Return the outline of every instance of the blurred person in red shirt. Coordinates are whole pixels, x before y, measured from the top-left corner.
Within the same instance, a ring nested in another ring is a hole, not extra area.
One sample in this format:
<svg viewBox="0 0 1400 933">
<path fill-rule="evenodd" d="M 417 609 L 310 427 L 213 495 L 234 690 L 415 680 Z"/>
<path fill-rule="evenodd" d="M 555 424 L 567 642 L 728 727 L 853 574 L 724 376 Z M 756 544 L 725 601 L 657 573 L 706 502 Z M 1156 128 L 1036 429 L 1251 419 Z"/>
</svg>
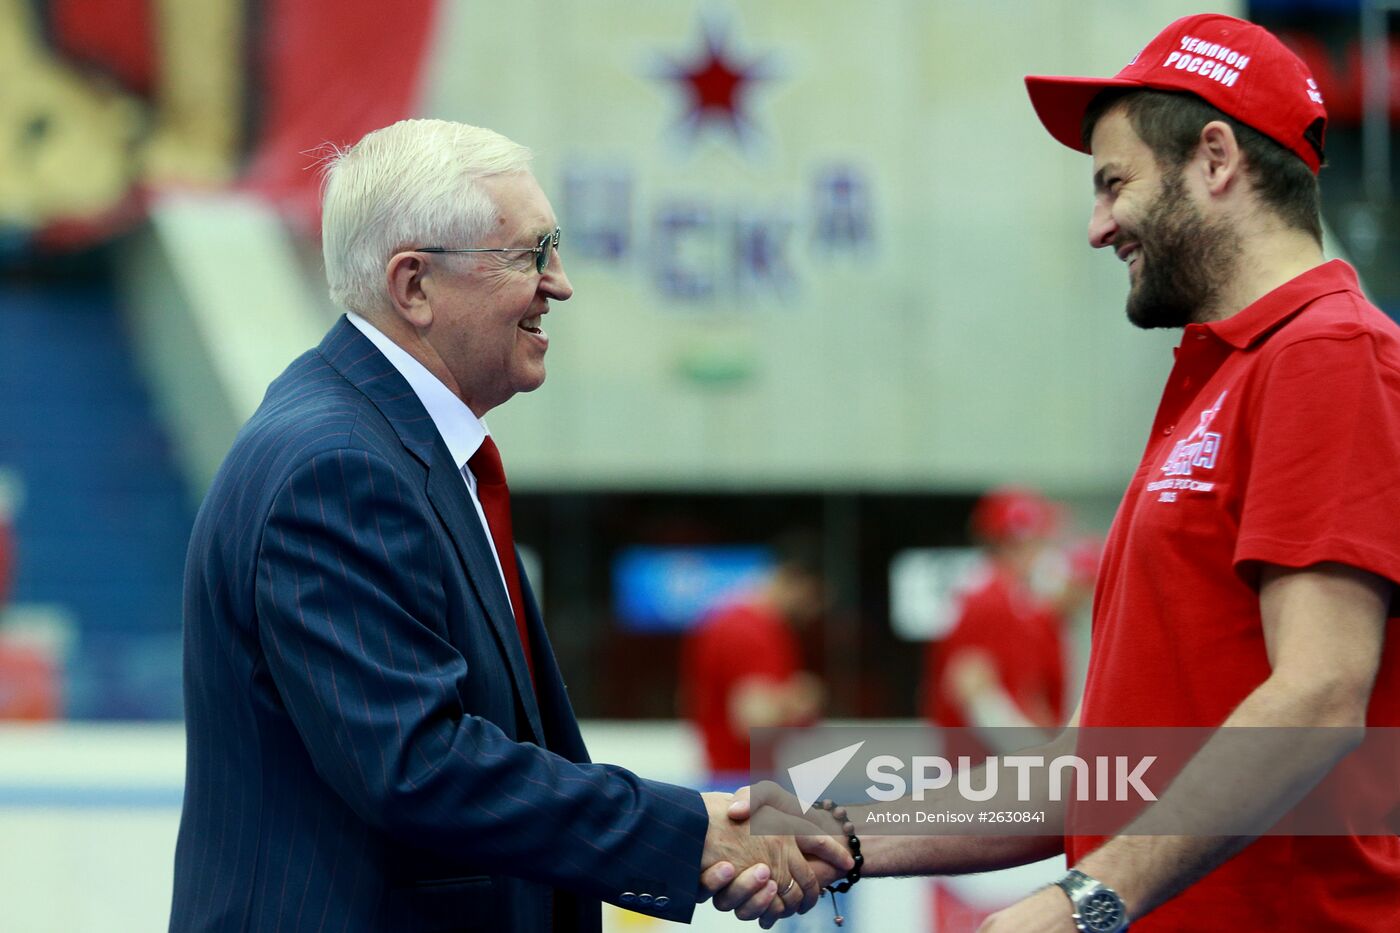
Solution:
<svg viewBox="0 0 1400 933">
<path fill-rule="evenodd" d="M 973 537 L 986 549 L 986 576 L 963 597 L 958 619 L 946 638 L 930 643 L 926 657 L 923 708 L 926 717 L 942 727 L 979 729 L 990 751 L 1006 751 L 999 736 L 1008 736 L 1016 747 L 1024 747 L 1024 737 L 996 731 L 1000 726 L 1040 730 L 1047 738 L 1066 721 L 1066 624 L 1091 595 L 1098 554 L 1096 544 L 1083 543 L 1062 550 L 1055 540 L 1062 526 L 1062 508 L 1028 488 L 1006 487 L 991 491 L 976 504 L 970 522 Z"/>
<path fill-rule="evenodd" d="M 747 773 L 750 766 L 749 731 L 756 728 L 805 725 L 816 721 L 824 704 L 825 691 L 820 681 L 804 668 L 798 635 L 820 617 L 827 603 L 825 582 L 821 570 L 819 548 L 808 538 L 792 537 L 775 544 L 776 566 L 764 582 L 755 590 L 721 606 L 702 619 L 685 639 L 681 670 L 681 703 L 683 714 L 694 724 L 704 745 L 708 767 L 713 775 L 736 776 Z"/>
<path fill-rule="evenodd" d="M 6 636 L 3 625 L 5 611 L 8 606 L 14 577 L 16 545 L 12 519 L 14 508 L 14 495 L 8 482 L 0 481 L 0 720 L 20 720 L 37 721 L 57 719 L 60 715 L 61 707 L 57 673 L 54 666 L 45 654 Z"/>
<path fill-rule="evenodd" d="M 1085 539 L 1062 545 L 1057 540 L 1064 522 L 1061 507 L 1032 490 L 1005 486 L 987 493 L 975 506 L 969 525 L 973 538 L 983 548 L 986 560 L 979 577 L 962 596 L 958 619 L 944 640 L 930 642 L 926 653 L 923 710 L 925 717 L 941 727 L 976 730 L 947 735 L 946 755 L 967 755 L 977 761 L 988 755 L 1015 751 L 1035 742 L 1032 731 L 1048 741 L 1066 720 L 1067 630 L 1070 622 L 1091 596 L 1100 552 L 1099 542 Z M 954 880 L 939 880 L 931 893 L 940 931 L 969 933 L 997 910 L 1010 905 L 1015 897 L 979 896 Z"/>
</svg>

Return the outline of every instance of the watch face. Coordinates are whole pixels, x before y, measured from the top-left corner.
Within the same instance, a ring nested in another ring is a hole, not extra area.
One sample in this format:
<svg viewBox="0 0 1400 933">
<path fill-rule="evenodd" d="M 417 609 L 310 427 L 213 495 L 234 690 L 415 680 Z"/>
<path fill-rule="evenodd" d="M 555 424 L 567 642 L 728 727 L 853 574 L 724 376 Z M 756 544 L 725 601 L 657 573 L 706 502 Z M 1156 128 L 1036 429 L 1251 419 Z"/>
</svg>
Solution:
<svg viewBox="0 0 1400 933">
<path fill-rule="evenodd" d="M 1082 925 L 1081 929 L 1095 933 L 1114 933 L 1120 929 L 1125 917 L 1122 901 L 1113 893 L 1105 890 L 1098 890 L 1079 903 L 1077 911 Z"/>
</svg>

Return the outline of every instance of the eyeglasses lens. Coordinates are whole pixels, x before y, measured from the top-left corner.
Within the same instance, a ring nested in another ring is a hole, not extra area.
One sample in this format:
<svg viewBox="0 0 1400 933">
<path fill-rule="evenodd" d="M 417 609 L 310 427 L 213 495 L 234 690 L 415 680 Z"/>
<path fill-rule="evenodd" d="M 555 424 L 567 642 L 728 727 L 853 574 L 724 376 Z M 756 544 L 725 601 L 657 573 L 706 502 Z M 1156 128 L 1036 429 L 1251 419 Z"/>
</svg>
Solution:
<svg viewBox="0 0 1400 933">
<path fill-rule="evenodd" d="M 541 238 L 536 253 L 536 265 L 538 273 L 543 274 L 549 264 L 552 253 L 558 246 L 561 232 L 557 229 Z"/>
</svg>

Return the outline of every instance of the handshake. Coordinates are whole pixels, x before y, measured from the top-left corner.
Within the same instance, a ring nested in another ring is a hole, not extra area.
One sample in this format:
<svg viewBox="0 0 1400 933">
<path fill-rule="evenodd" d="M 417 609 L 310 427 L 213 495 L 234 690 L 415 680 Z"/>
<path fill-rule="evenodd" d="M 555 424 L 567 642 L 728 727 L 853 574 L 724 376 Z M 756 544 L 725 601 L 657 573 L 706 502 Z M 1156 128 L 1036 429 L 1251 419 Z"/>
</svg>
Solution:
<svg viewBox="0 0 1400 933">
<path fill-rule="evenodd" d="M 699 901 L 713 897 L 717 909 L 734 912 L 742 920 L 758 920 L 765 930 L 784 917 L 810 910 L 817 902 L 824 887 L 845 877 L 856 862 L 845 841 L 851 830 L 842 809 L 828 810 L 815 806 L 804 815 L 795 798 L 767 782 L 759 786 L 761 797 L 751 797 L 752 788 L 743 788 L 733 795 L 721 793 L 702 794 L 709 816 L 701 867 Z M 764 825 L 772 834 L 759 835 L 750 831 L 750 820 L 759 810 L 765 810 Z"/>
</svg>

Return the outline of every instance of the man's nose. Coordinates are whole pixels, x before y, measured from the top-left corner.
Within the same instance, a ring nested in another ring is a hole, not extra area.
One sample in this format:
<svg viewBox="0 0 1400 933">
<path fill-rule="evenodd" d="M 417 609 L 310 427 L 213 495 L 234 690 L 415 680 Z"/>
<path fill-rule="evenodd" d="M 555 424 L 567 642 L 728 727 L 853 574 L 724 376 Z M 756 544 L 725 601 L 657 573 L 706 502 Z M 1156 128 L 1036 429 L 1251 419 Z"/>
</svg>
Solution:
<svg viewBox="0 0 1400 933">
<path fill-rule="evenodd" d="M 1110 246 L 1116 234 L 1118 227 L 1107 204 L 1101 200 L 1096 200 L 1088 226 L 1088 237 L 1090 246 L 1096 249 Z"/>
<path fill-rule="evenodd" d="M 573 295 L 573 289 L 564 269 L 562 258 L 557 251 L 552 253 L 548 264 L 542 276 L 540 288 L 552 299 L 562 301 L 567 300 Z"/>
</svg>

